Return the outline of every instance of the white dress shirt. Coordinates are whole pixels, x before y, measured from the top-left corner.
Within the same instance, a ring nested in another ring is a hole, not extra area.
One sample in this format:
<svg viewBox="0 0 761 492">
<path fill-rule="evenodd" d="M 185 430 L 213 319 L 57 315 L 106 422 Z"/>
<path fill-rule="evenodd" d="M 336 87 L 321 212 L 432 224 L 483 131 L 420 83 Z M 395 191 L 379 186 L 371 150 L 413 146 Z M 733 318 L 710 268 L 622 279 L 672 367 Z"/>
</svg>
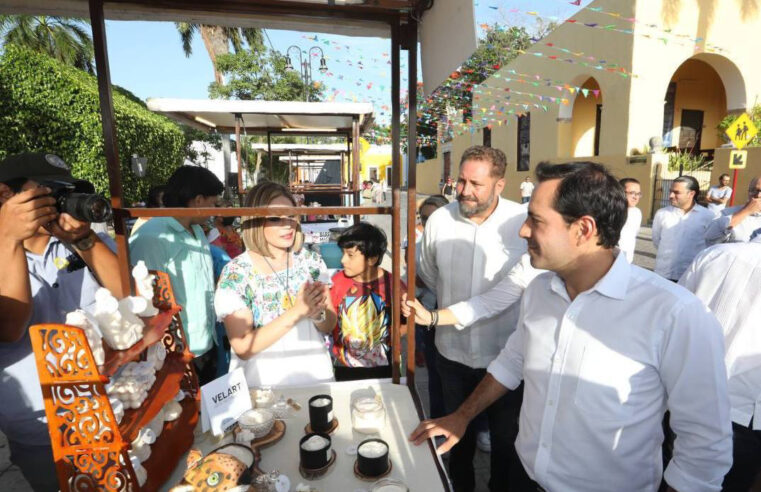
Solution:
<svg viewBox="0 0 761 492">
<path fill-rule="evenodd" d="M 621 231 L 618 247 L 624 253 L 627 260 L 631 263 L 633 262 L 637 236 L 641 227 L 642 217 L 642 212 L 636 207 L 629 207 L 627 213 L 627 219 Z"/>
<path fill-rule="evenodd" d="M 745 206 L 744 204 L 724 209 L 719 216 L 714 219 L 709 225 L 705 233 L 705 237 L 707 245 L 711 245 L 726 242 L 748 242 L 751 238 L 761 235 L 761 214 L 753 214 L 748 216 L 734 227 L 730 227 L 730 222 L 733 215 L 741 210 Z"/>
<path fill-rule="evenodd" d="M 455 328 L 462 329 L 481 319 L 492 317 L 507 309 L 520 299 L 524 290 L 535 277 L 547 271 L 533 268 L 530 262 L 530 257 L 529 253 L 524 253 L 520 260 L 498 284 L 486 292 L 470 299 L 459 302 L 449 307 L 449 309 L 457 319 L 458 323 Z"/>
<path fill-rule="evenodd" d="M 758 326 L 761 319 L 761 242 L 717 245 L 706 250 L 698 256 L 680 280 L 680 284 L 695 293 L 714 313 L 723 329 L 726 352 L 725 360 L 727 372 L 732 421 L 747 427 L 753 415 L 753 430 L 761 430 L 761 331 Z"/>
<path fill-rule="evenodd" d="M 487 368 L 499 383 L 512 390 L 525 381 L 516 450 L 529 476 L 550 492 L 656 491 L 662 478 L 662 418 L 667 408 L 671 413 L 670 424 L 677 436 L 673 457 L 663 477 L 678 491 L 717 492 L 732 461 L 732 440 L 722 335 L 718 321 L 695 296 L 685 289 L 629 263 L 619 254 L 609 272 L 592 288 L 571 301 L 563 281 L 554 273 L 541 274 L 526 288 L 521 303 L 521 317 L 516 330 L 499 356 Z"/>
<path fill-rule="evenodd" d="M 732 195 L 732 187 L 726 187 L 722 190 L 717 186 L 711 186 L 707 193 L 707 196 L 719 199 L 725 199 L 729 200 Z M 726 208 L 726 203 L 716 204 L 712 203 L 708 203 L 707 208 L 711 211 L 717 216 Z"/>
<path fill-rule="evenodd" d="M 658 210 L 653 220 L 652 233 L 653 244 L 657 249 L 655 272 L 668 279 L 678 280 L 698 253 L 706 248 L 705 233 L 708 225 L 715 217 L 713 213 L 703 206 L 696 204 L 689 212 L 685 213 L 680 208 L 669 206 Z"/>
<path fill-rule="evenodd" d="M 526 206 L 499 197 L 499 202 L 490 216 L 480 225 L 462 216 L 457 201 L 438 209 L 430 216 L 427 222 L 421 247 L 418 271 L 420 278 L 436 293 L 439 306 L 448 306 L 471 298 L 489 290 L 505 277 L 527 249 L 526 242 L 517 235 L 526 217 Z M 497 355 L 514 329 L 518 316 L 518 306 L 514 305 L 497 316 L 477 322 L 466 328 L 459 330 L 452 326 L 444 326 L 436 330 L 435 344 L 442 356 L 472 368 L 485 368 Z"/>
</svg>

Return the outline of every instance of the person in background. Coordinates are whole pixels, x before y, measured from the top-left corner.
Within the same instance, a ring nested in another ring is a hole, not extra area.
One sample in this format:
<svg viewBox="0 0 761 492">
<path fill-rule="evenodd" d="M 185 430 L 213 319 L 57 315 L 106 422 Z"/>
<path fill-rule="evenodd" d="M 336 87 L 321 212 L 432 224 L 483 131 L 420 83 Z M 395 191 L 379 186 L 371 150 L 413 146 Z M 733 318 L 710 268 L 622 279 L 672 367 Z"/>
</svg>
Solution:
<svg viewBox="0 0 761 492">
<path fill-rule="evenodd" d="M 657 211 L 653 220 L 652 233 L 653 243 L 657 250 L 655 272 L 676 283 L 698 253 L 706 247 L 705 234 L 707 227 L 714 217 L 713 213 L 696 202 L 700 191 L 698 181 L 692 176 L 682 176 L 675 179 L 672 184 L 669 196 L 670 206 L 662 208 Z"/>
<path fill-rule="evenodd" d="M 89 224 L 57 211 L 49 188 L 39 186 L 40 181 L 53 180 L 71 183 L 79 192 L 94 193 L 93 185 L 85 181 L 74 179 L 63 160 L 54 154 L 26 153 L 7 157 L 0 164 L 0 256 L 3 262 L 0 292 L 0 402 L 0 429 L 8 438 L 11 462 L 18 467 L 35 491 L 58 490 L 59 486 L 53 459 L 42 393 L 28 328 L 33 325 L 47 323 L 64 323 L 67 312 L 94 307 L 96 290 L 103 286 L 119 298 L 127 294 L 121 290 L 118 262 L 110 237 L 93 233 Z"/>
<path fill-rule="evenodd" d="M 534 189 L 534 185 L 531 180 L 531 179 L 528 175 L 520 185 L 521 199 L 521 203 L 524 204 L 529 202 Z"/>
<path fill-rule="evenodd" d="M 732 243 L 713 246 L 699 254 L 681 278 L 679 283 L 700 298 L 716 316 L 723 330 L 725 346 L 725 361 L 727 372 L 733 434 L 733 465 L 723 480 L 722 492 L 749 492 L 761 470 L 761 335 L 758 328 L 761 310 L 761 236 L 748 243 Z"/>
<path fill-rule="evenodd" d="M 207 234 L 208 239 L 211 244 L 224 250 L 230 258 L 234 258 L 240 255 L 244 250 L 243 242 L 240 236 L 234 227 L 235 217 L 226 217 L 214 216 L 212 223 L 212 227 Z M 220 207 L 232 207 L 231 202 L 220 203 Z"/>
<path fill-rule="evenodd" d="M 526 250 L 526 242 L 517 235 L 526 214 L 526 207 L 499 197 L 505 185 L 506 156 L 498 149 L 481 146 L 467 148 L 461 158 L 457 189 L 457 201 L 435 210 L 427 222 L 421 247 L 418 275 L 436 295 L 438 306 L 448 306 L 488 291 L 507 275 Z M 515 327 L 518 319 L 517 305 L 497 316 L 479 321 L 462 330 L 449 326 L 438 326 L 435 318 L 429 328 L 436 328 L 437 368 L 441 378 L 446 412 L 453 412 L 462 404 L 484 376 L 488 364 L 495 358 Z M 519 391 L 500 399 L 486 409 L 490 434 L 491 474 L 489 485 L 491 490 L 509 490 L 508 463 L 517 460 L 513 443 L 517 430 L 517 417 L 521 400 Z M 477 426 L 470 426 L 461 442 L 452 449 L 449 462 L 450 475 L 456 490 L 474 490 L 475 484 L 473 462 L 478 432 Z"/>
<path fill-rule="evenodd" d="M 379 266 L 388 246 L 386 236 L 380 229 L 370 224 L 362 222 L 346 229 L 337 240 L 343 253 L 341 261 L 343 268 L 333 276 L 331 290 L 331 307 L 336 315 L 336 325 L 329 331 L 330 349 L 337 381 L 391 377 L 391 355 L 390 351 L 391 333 L 391 298 L 392 278 L 390 273 Z"/>
<path fill-rule="evenodd" d="M 447 198 L 448 202 L 453 202 L 456 197 L 456 188 L 451 176 L 447 176 L 446 180 L 441 189 L 441 194 Z"/>
<path fill-rule="evenodd" d="M 150 188 L 146 199 L 145 206 L 147 208 L 163 208 L 163 197 L 166 187 L 163 185 L 159 185 Z M 139 217 L 135 222 L 131 230 L 130 235 L 134 234 L 141 226 L 151 219 L 150 217 Z"/>
<path fill-rule="evenodd" d="M 436 365 L 437 352 L 435 344 L 435 328 L 428 329 L 430 321 L 423 324 L 416 322 L 415 330 L 416 334 L 416 363 L 419 367 L 428 366 L 428 384 L 430 415 L 432 419 L 444 415 L 443 391 L 441 386 L 441 382 Z M 435 210 L 448 204 L 448 199 L 442 195 L 430 195 L 420 205 L 418 209 L 420 222 L 416 227 L 415 250 L 416 262 L 419 263 L 421 245 L 425 226 L 430 216 Z M 416 298 L 427 310 L 436 309 L 436 294 L 429 289 L 422 280 L 418 280 L 416 287 Z M 403 245 L 406 260 L 407 238 Z M 419 353 L 422 353 L 423 363 L 419 362 Z"/>
<path fill-rule="evenodd" d="M 730 181 L 730 177 L 727 173 L 719 175 L 719 186 L 711 186 L 706 194 L 707 208 L 712 211 L 714 215 L 719 216 L 729 202 L 733 190 L 729 185 Z"/>
<path fill-rule="evenodd" d="M 147 268 L 166 272 L 169 276 L 176 301 L 183 308 L 180 314 L 190 351 L 195 355 L 193 362 L 202 385 L 214 379 L 217 372 L 216 366 L 217 354 L 214 345 L 215 320 L 212 302 L 214 283 L 213 261 L 208 241 L 201 225 L 206 222 L 224 189 L 223 185 L 210 170 L 196 166 L 179 166 L 168 180 L 162 201 L 166 207 L 189 208 L 209 208 L 208 214 L 189 217 L 154 217 L 132 234 L 129 242 L 130 258 L 133 263 L 143 259 Z"/>
<path fill-rule="evenodd" d="M 221 274 L 214 297 L 214 306 L 218 320 L 223 321 L 231 346 L 230 371 L 243 368 L 249 386 L 304 385 L 334 380 L 332 363 L 321 332 L 327 332 L 335 326 L 336 318 L 328 303 L 328 287 L 317 280 L 321 275 L 327 275 L 327 267 L 317 254 L 303 247 L 303 236 L 297 216 L 277 215 L 277 207 L 295 207 L 294 198 L 284 186 L 273 182 L 261 182 L 249 191 L 245 200 L 245 207 L 271 207 L 273 215 L 265 217 L 246 217 L 243 221 L 243 240 L 247 250 L 227 264 Z"/>
<path fill-rule="evenodd" d="M 705 238 L 708 245 L 717 244 L 723 242 L 747 242 L 751 239 L 761 234 L 761 176 L 756 176 L 750 181 L 748 189 L 748 201 L 744 204 L 724 209 L 719 217 L 715 218 L 708 227 L 705 233 Z"/>
<path fill-rule="evenodd" d="M 633 262 L 636 244 L 636 240 L 641 226 L 642 218 L 642 212 L 636 207 L 642 195 L 641 188 L 639 181 L 634 178 L 623 178 L 619 182 L 624 189 L 628 205 L 626 222 L 621 232 L 618 247 L 625 255 L 630 264 Z"/>
<path fill-rule="evenodd" d="M 550 270 L 533 279 L 522 296 L 518 326 L 474 392 L 452 414 L 440 419 L 423 421 L 409 437 L 416 445 L 440 434 L 448 439 L 438 449 L 441 454 L 462 440 L 471 419 L 524 381 L 525 389 L 516 448 L 521 458 L 508 490 L 518 492 L 544 490 L 603 492 L 623 490 L 657 492 L 662 476 L 661 446 L 663 412 L 671 410 L 671 425 L 677 435 L 673 459 L 663 475 L 671 490 L 719 492 L 722 478 L 731 465 L 731 430 L 721 328 L 713 315 L 694 294 L 628 262 L 615 248 L 626 217 L 627 203 L 619 182 L 602 166 L 588 161 L 562 164 L 540 164 L 536 171 L 538 180 L 520 236 L 526 239 L 533 268 Z"/>
</svg>

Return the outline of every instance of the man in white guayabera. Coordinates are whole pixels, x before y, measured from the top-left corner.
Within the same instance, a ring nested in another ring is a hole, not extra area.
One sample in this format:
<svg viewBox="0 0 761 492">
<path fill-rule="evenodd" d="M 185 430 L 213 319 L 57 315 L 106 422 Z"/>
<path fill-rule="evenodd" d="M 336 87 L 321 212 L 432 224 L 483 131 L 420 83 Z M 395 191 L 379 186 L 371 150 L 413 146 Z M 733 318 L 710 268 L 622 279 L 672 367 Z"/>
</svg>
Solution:
<svg viewBox="0 0 761 492">
<path fill-rule="evenodd" d="M 687 290 L 628 262 L 615 248 L 626 217 L 627 202 L 621 186 L 603 166 L 588 161 L 554 165 L 540 164 L 536 171 L 538 180 L 520 236 L 527 239 L 532 266 L 550 271 L 537 276 L 527 287 L 521 301 L 521 316 L 515 331 L 474 392 L 455 412 L 443 418 L 423 421 L 409 438 L 417 444 L 440 434 L 448 439 L 438 449 L 443 453 L 459 441 L 473 417 L 524 381 L 524 393 L 516 449 L 524 471 L 522 483 L 516 483 L 511 469 L 511 491 L 571 491 L 575 492 L 658 491 L 662 475 L 662 420 L 667 409 L 671 415 L 671 427 L 677 436 L 673 456 L 663 476 L 672 491 L 684 492 L 718 492 L 731 462 L 732 446 L 728 396 L 721 327 L 702 302 Z"/>
</svg>

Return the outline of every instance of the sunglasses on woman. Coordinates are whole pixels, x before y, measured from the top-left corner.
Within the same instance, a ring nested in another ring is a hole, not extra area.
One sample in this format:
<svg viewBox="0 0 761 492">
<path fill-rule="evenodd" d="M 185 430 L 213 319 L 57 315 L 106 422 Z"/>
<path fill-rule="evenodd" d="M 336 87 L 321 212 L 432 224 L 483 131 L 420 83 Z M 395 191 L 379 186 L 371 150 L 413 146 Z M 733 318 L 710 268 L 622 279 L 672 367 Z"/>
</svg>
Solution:
<svg viewBox="0 0 761 492">
<path fill-rule="evenodd" d="M 265 225 L 270 225 L 274 226 L 279 225 L 294 225 L 298 223 L 298 219 L 294 216 L 264 216 Z"/>
</svg>

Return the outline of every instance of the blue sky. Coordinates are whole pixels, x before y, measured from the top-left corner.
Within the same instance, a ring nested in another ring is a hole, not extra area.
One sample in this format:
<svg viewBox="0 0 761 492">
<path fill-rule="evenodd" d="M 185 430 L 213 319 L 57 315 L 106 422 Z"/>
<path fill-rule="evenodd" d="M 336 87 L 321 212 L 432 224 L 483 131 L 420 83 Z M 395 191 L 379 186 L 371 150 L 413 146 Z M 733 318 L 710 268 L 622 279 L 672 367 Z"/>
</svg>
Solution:
<svg viewBox="0 0 761 492">
<path fill-rule="evenodd" d="M 144 99 L 151 97 L 208 98 L 208 86 L 213 79 L 212 66 L 200 37 L 195 37 L 192 57 L 185 58 L 174 24 L 165 22 L 134 22 L 108 21 L 106 25 L 112 82 L 129 90 Z M 318 74 L 315 61 L 314 79 L 326 84 L 326 95 L 338 101 L 372 102 L 379 117 L 388 110 L 381 107 L 389 101 L 390 66 L 388 62 L 389 41 L 376 38 L 352 38 L 341 36 L 316 34 L 318 43 L 325 51 L 330 71 L 327 75 Z M 536 21 L 536 17 L 510 11 L 516 9 L 521 12 L 536 11 L 543 17 L 567 18 L 580 8 L 564 0 L 476 0 L 476 24 L 493 23 L 524 25 L 532 29 Z M 308 38 L 316 33 L 266 30 L 274 48 L 282 52 L 294 44 L 306 50 L 316 42 Z M 402 63 L 406 66 L 406 57 L 403 51 Z M 591 1 L 583 0 L 582 7 Z"/>
</svg>

